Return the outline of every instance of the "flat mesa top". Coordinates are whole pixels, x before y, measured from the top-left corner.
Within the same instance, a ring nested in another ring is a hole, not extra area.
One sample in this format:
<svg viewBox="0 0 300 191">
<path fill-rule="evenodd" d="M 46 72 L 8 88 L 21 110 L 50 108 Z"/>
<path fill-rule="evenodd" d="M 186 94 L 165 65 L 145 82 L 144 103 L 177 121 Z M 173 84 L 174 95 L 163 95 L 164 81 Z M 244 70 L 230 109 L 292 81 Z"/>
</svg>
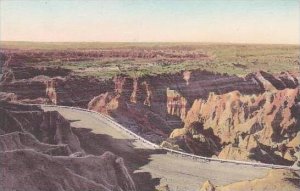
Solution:
<svg viewBox="0 0 300 191">
<path fill-rule="evenodd" d="M 297 45 L 286 45 L 242 44 L 218 43 L 147 43 L 113 42 L 110 43 L 98 42 L 22 42 L 4 41 L 0 43 L 0 49 L 2 53 L 15 59 L 21 59 L 29 66 L 39 67 L 40 66 L 69 68 L 74 74 L 84 76 L 93 76 L 105 78 L 110 78 L 119 74 L 123 74 L 135 77 L 149 75 L 170 74 L 188 70 L 206 70 L 211 72 L 242 76 L 261 70 L 274 74 L 286 71 L 299 71 L 299 65 L 300 47 Z"/>
</svg>

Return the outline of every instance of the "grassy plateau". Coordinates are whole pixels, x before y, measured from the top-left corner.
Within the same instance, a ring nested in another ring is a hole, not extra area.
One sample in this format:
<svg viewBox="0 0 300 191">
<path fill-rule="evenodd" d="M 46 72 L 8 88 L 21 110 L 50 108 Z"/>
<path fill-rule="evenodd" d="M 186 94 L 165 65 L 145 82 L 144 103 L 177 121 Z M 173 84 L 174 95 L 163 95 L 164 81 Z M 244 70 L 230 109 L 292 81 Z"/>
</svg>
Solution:
<svg viewBox="0 0 300 191">
<path fill-rule="evenodd" d="M 74 74 L 85 76 L 94 76 L 108 78 L 118 74 L 124 74 L 136 77 L 146 75 L 154 75 L 168 73 L 175 73 L 184 70 L 189 70 L 200 69 L 215 72 L 241 76 L 261 70 L 271 73 L 277 73 L 285 71 L 299 71 L 300 46 L 296 45 L 271 45 L 249 44 L 225 44 L 203 43 L 125 43 L 75 42 L 44 43 L 40 42 L 6 42 L 0 42 L 1 54 L 6 56 L 1 56 L 2 60 L 10 58 L 22 60 L 27 66 L 47 66 L 54 67 L 59 66 L 65 68 L 71 69 Z"/>
</svg>

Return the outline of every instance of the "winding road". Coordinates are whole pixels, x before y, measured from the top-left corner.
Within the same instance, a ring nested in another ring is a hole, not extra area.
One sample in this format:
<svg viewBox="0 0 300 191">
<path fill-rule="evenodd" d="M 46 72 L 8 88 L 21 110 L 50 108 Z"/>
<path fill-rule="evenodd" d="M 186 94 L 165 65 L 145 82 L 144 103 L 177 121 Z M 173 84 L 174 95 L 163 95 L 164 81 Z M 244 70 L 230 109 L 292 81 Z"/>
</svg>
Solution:
<svg viewBox="0 0 300 191">
<path fill-rule="evenodd" d="M 167 184 L 173 190 L 196 191 L 208 179 L 216 185 L 224 185 L 239 181 L 261 178 L 267 174 L 269 168 L 248 165 L 244 164 L 227 163 L 218 161 L 200 161 L 187 157 L 162 151 L 162 149 L 156 149 L 150 145 L 136 138 L 125 132 L 112 123 L 108 123 L 107 119 L 101 115 L 94 113 L 81 110 L 76 110 L 66 107 L 41 106 L 46 111 L 57 111 L 70 121 L 72 127 L 75 127 L 75 132 L 81 130 L 88 129 L 91 136 L 87 136 L 79 137 L 83 148 L 90 154 L 101 154 L 106 149 L 124 158 L 125 162 L 129 169 L 132 169 L 133 179 L 141 181 L 146 175 L 150 175 L 151 180 L 162 185 Z"/>
</svg>

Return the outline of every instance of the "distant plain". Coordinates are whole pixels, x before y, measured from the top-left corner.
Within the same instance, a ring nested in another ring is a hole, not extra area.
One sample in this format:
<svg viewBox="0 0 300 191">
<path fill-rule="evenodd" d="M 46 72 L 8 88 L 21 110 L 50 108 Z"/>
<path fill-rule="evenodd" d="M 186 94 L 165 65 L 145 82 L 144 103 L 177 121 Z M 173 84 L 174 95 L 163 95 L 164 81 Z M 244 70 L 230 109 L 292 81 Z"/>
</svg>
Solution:
<svg viewBox="0 0 300 191">
<path fill-rule="evenodd" d="M 16 42 L 4 41 L 0 43 L 1 52 L 5 51 L 9 51 L 20 56 L 27 65 L 32 66 L 47 66 L 54 67 L 59 66 L 64 68 L 71 69 L 74 74 L 84 76 L 93 76 L 105 78 L 109 78 L 119 74 L 128 75 L 134 77 L 138 77 L 148 75 L 156 75 L 170 73 L 175 73 L 186 70 L 194 70 L 199 69 L 213 72 L 240 76 L 244 76 L 249 73 L 262 70 L 273 74 L 285 71 L 299 71 L 300 46 L 296 45 L 267 45 L 257 44 L 195 43 L 132 43 L 122 42 L 111 43 L 89 42 L 55 42 L 51 43 L 43 42 Z"/>
</svg>

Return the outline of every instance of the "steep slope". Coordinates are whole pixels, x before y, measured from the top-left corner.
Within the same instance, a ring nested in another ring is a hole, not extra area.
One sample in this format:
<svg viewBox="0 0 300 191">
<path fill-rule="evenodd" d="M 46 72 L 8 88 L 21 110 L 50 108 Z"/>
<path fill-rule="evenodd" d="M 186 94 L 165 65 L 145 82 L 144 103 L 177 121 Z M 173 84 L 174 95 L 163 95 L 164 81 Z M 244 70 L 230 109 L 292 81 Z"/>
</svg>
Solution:
<svg viewBox="0 0 300 191">
<path fill-rule="evenodd" d="M 207 139 L 215 136 L 219 138 L 214 140 L 224 147 L 219 147 L 220 151 L 218 155 L 219 158 L 241 160 L 253 160 L 272 163 L 286 163 L 293 162 L 298 159 L 292 155 L 297 152 L 299 145 L 290 146 L 289 142 L 293 140 L 299 131 L 299 116 L 296 115 L 297 105 L 297 100 L 299 97 L 299 88 L 291 89 L 278 90 L 257 95 L 243 95 L 237 91 L 230 92 L 222 95 L 218 95 L 211 93 L 207 100 L 201 99 L 196 100 L 185 118 L 185 127 L 181 130 L 177 129 L 171 134 L 171 138 L 186 135 L 190 133 L 193 137 L 204 131 L 197 126 L 193 125 L 197 121 L 204 129 L 213 131 L 212 135 L 206 135 Z M 196 138 L 194 138 L 194 145 L 198 142 Z"/>
<path fill-rule="evenodd" d="M 42 190 L 49 191 L 56 190 L 60 191 L 69 190 L 78 190 L 125 191 L 135 191 L 135 186 L 124 165 L 122 159 L 113 154 L 108 152 L 100 156 L 72 157 L 57 157 L 46 155 L 30 150 L 13 150 L 15 151 L 0 152 L 1 160 L 1 168 L 0 187 L 2 191 L 17 190 L 26 190 L 37 191 Z"/>
<path fill-rule="evenodd" d="M 211 72 L 195 70 L 196 71 L 187 71 L 175 74 L 169 74 L 154 76 L 147 76 L 140 78 L 132 78 L 125 76 L 118 76 L 113 79 L 115 85 L 114 91 L 101 94 L 93 98 L 88 105 L 89 109 L 111 115 L 117 119 L 124 125 L 154 142 L 160 143 L 170 135 L 173 129 L 181 125 L 187 116 L 189 110 L 193 111 L 192 106 L 195 100 L 201 99 L 203 100 L 210 99 L 210 94 L 216 95 L 222 95 L 233 91 L 237 91 L 243 95 L 249 95 L 249 97 L 260 94 L 266 91 L 269 84 L 274 90 L 278 90 L 271 84 L 277 84 L 271 79 L 275 78 L 284 88 L 294 88 L 298 86 L 297 73 L 291 73 L 285 72 L 271 78 L 265 78 L 261 75 L 273 76 L 263 71 L 247 75 L 245 78 L 211 73 Z M 283 96 L 287 92 L 281 92 Z M 233 139 L 236 137 L 230 137 Z"/>
<path fill-rule="evenodd" d="M 113 90 L 113 84 L 111 80 L 104 80 L 91 77 L 68 76 L 63 78 L 59 77 L 52 78 L 46 82 L 46 86 L 44 90 L 46 94 L 46 96 L 50 99 L 53 104 L 62 105 L 77 106 L 81 107 L 86 108 L 90 100 L 95 96 Z"/>
<path fill-rule="evenodd" d="M 284 72 L 275 75 L 262 71 L 249 74 L 244 77 L 232 76 L 199 70 L 185 71 L 175 73 L 161 74 L 155 76 L 131 77 L 124 75 L 119 75 L 109 79 L 103 79 L 95 77 L 84 77 L 71 75 L 70 71 L 60 68 L 25 67 L 21 58 L 10 61 L 8 59 L 5 64 L 4 74 L 0 85 L 1 91 L 0 98 L 9 101 L 29 103 L 42 103 L 75 106 L 91 109 L 112 116 L 128 128 L 155 143 L 160 144 L 165 141 L 163 145 L 206 156 L 212 156 L 226 159 L 247 160 L 284 164 L 289 164 L 297 160 L 294 154 L 297 152 L 297 145 L 292 148 L 285 145 L 296 136 L 299 123 L 295 116 L 296 101 L 300 77 L 299 72 Z M 195 122 L 200 124 L 194 124 L 196 128 L 188 126 Z M 180 131 L 178 127 L 185 127 Z"/>
<path fill-rule="evenodd" d="M 43 143 L 39 142 L 32 134 L 28 133 L 16 132 L 12 132 L 14 133 L 3 134 L 5 135 L 0 135 L 0 150 L 4 152 L 18 150 L 32 149 L 32 150 L 54 156 L 68 156 L 72 153 L 68 145 L 66 144 L 60 144 L 56 145 Z"/>
<path fill-rule="evenodd" d="M 230 76 L 212 73 L 206 71 L 196 70 L 194 71 L 184 72 L 173 74 L 168 74 L 153 76 L 146 76 L 138 78 L 133 78 L 125 76 L 118 76 L 113 79 L 114 85 L 114 91 L 101 94 L 93 98 L 88 105 L 89 109 L 106 113 L 112 115 L 121 122 L 129 121 L 134 126 L 139 126 L 136 130 L 144 134 L 153 134 L 152 141 L 156 141 L 162 137 L 166 138 L 174 128 L 181 124 L 192 104 L 195 99 L 200 97 L 207 98 L 210 91 L 221 93 L 225 93 L 237 89 L 246 94 L 251 93 L 259 93 L 264 91 L 258 82 L 253 78 L 243 78 L 235 76 Z M 158 137 L 154 138 L 156 134 Z"/>
<path fill-rule="evenodd" d="M 123 159 L 109 152 L 105 152 L 102 156 L 86 155 L 80 144 L 79 139 L 73 132 L 69 122 L 56 111 L 43 111 L 40 107 L 15 104 L 4 102 L 0 102 L 0 150 L 1 164 L 0 189 L 5 191 L 14 190 L 30 190 L 34 191 L 43 190 L 88 190 L 123 191 L 132 191 L 136 190 L 135 185 L 124 164 Z"/>
<path fill-rule="evenodd" d="M 77 137 L 73 133 L 70 126 L 70 122 L 65 119 L 57 112 L 45 112 L 38 107 L 33 107 L 19 106 L 14 104 L 10 104 L 3 102 L 1 102 L 0 114 L 1 118 L 1 123 L 0 127 L 2 134 L 14 132 L 27 132 L 31 134 L 35 137 L 41 142 L 48 144 L 67 144 L 72 152 L 83 152 L 80 147 L 80 143 Z"/>
</svg>

